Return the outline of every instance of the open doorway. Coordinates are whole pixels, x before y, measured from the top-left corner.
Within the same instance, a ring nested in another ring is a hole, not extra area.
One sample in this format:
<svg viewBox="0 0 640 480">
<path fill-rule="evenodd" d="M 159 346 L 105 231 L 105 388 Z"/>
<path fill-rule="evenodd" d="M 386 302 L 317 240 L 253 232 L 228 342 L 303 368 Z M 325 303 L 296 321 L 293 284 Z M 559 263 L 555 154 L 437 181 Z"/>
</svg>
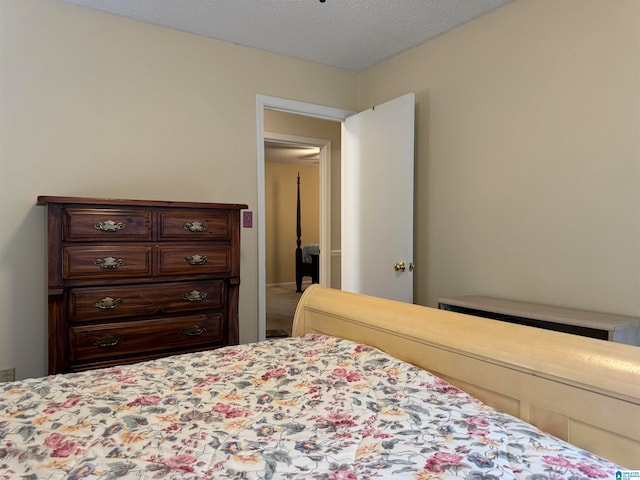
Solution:
<svg viewBox="0 0 640 480">
<path fill-rule="evenodd" d="M 265 133 L 265 174 L 266 258 L 266 338 L 290 336 L 295 310 L 302 292 L 312 282 L 319 283 L 319 270 L 320 194 L 320 146 L 314 145 L 321 141 L 306 142 L 304 138 Z"/>
<path fill-rule="evenodd" d="M 339 188 L 339 166 L 332 174 L 332 151 L 336 153 L 339 160 L 340 148 L 340 133 L 334 142 L 322 137 L 322 133 L 312 133 L 308 131 L 302 134 L 297 130 L 287 130 L 289 133 L 273 133 L 265 120 L 274 112 L 293 114 L 298 117 L 295 122 L 297 128 L 308 119 L 322 119 L 331 121 L 335 129 L 339 132 L 341 128 L 341 122 L 353 112 L 278 98 L 258 95 L 256 108 L 257 128 L 257 166 L 258 188 L 257 222 L 258 232 L 258 336 L 260 340 L 266 338 L 266 226 L 265 203 L 265 139 L 273 139 L 282 141 L 282 136 L 298 137 L 306 135 L 304 144 L 320 147 L 320 177 L 320 210 L 319 214 L 320 222 L 319 242 L 321 251 L 325 251 L 327 255 L 320 255 L 320 283 L 331 287 L 332 265 L 338 265 L 338 279 L 340 260 L 332 249 L 332 236 L 339 238 L 339 231 L 332 233 L 332 225 L 339 224 Z M 338 203 L 332 206 L 332 197 L 336 196 L 337 191 Z M 337 179 L 332 187 L 332 176 L 338 175 Z M 276 129 L 280 132 L 287 131 L 282 129 Z M 333 243 L 339 246 L 339 240 Z"/>
<path fill-rule="evenodd" d="M 345 142 L 345 157 L 338 180 L 341 187 L 337 197 L 341 207 L 335 208 L 331 203 L 328 210 L 337 213 L 331 217 L 338 217 L 337 229 L 342 233 L 335 244 L 340 244 L 340 259 L 341 275 L 339 288 L 371 295 L 411 302 L 413 297 L 413 194 L 415 95 L 410 93 L 352 115 L 352 112 L 271 97 L 257 96 L 258 174 L 258 337 L 264 339 L 265 272 L 264 225 L 264 118 L 267 111 L 285 112 L 326 119 L 340 122 L 340 143 Z M 330 237 L 324 249 L 330 254 L 324 256 L 323 265 L 333 254 Z M 386 256 L 382 259 L 379 252 L 385 252 Z"/>
</svg>

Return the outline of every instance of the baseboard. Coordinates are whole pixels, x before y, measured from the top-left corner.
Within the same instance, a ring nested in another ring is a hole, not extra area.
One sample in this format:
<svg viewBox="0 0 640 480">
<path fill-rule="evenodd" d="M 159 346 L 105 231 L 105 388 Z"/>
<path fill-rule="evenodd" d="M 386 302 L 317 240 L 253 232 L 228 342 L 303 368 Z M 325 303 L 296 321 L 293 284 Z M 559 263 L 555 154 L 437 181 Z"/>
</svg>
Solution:
<svg viewBox="0 0 640 480">
<path fill-rule="evenodd" d="M 266 284 L 265 286 L 266 288 L 275 287 L 286 287 L 291 286 L 295 287 L 297 283 L 293 282 L 285 282 L 283 283 L 276 283 Z M 311 285 L 311 281 L 304 281 L 303 280 L 302 285 L 307 285 L 305 286 Z"/>
</svg>

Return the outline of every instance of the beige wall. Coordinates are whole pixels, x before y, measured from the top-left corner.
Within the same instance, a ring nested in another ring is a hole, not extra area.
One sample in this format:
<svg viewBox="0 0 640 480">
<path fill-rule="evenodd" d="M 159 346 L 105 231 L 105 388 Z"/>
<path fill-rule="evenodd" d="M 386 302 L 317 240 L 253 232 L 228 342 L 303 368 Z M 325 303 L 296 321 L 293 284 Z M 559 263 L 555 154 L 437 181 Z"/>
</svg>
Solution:
<svg viewBox="0 0 640 480">
<path fill-rule="evenodd" d="M 341 124 L 338 122 L 303 116 L 282 112 L 266 110 L 264 116 L 265 130 L 270 132 L 326 140 L 331 140 L 331 251 L 331 280 L 330 285 L 334 288 L 340 288 L 341 264 L 340 249 L 341 241 L 340 214 L 341 210 L 340 193 L 341 150 Z"/>
<path fill-rule="evenodd" d="M 417 97 L 416 230 L 416 301 L 433 305 L 439 296 L 475 293 L 640 316 L 640 161 L 640 3 L 635 0 L 520 0 L 375 67 L 360 75 L 98 13 L 48 0 L 2 0 L 0 10 L 0 368 L 15 366 L 18 378 L 43 374 L 46 368 L 44 211 L 34 203 L 39 194 L 248 203 L 250 209 L 256 209 L 256 93 L 355 110 L 413 91 Z M 242 229 L 241 342 L 257 339 L 257 230 Z"/>
<path fill-rule="evenodd" d="M 0 368 L 15 367 L 18 378 L 46 373 L 46 346 L 44 208 L 35 205 L 37 195 L 56 195 L 247 203 L 254 211 L 257 203 L 256 93 L 354 110 L 357 97 L 357 76 L 353 73 L 128 20 L 48 0 L 3 0 L 0 4 L 0 231 Z M 240 334 L 242 343 L 257 339 L 257 232 L 255 228 L 242 230 L 242 261 L 240 303 Z"/>
<path fill-rule="evenodd" d="M 275 162 L 267 160 L 265 164 L 265 206 L 266 226 L 265 230 L 266 272 L 266 284 L 295 283 L 296 220 L 297 200 L 297 176 L 299 172 L 301 185 L 300 192 L 302 245 L 319 242 L 319 169 L 317 164 L 305 165 Z M 310 281 L 309 277 L 303 280 Z"/>
<path fill-rule="evenodd" d="M 360 109 L 412 91 L 417 99 L 416 228 L 416 302 L 435 306 L 438 296 L 477 294 L 640 316 L 640 4 L 637 0 L 520 0 L 364 72 L 360 82 Z"/>
</svg>

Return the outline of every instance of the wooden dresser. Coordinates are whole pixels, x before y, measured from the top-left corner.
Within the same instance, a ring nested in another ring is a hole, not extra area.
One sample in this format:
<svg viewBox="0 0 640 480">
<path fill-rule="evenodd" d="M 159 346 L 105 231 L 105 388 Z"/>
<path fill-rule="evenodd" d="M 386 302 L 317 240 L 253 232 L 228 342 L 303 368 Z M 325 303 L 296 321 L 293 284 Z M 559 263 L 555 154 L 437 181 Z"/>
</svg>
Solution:
<svg viewBox="0 0 640 480">
<path fill-rule="evenodd" d="M 48 261 L 48 341 L 50 374 L 129 363 L 173 354 L 207 349 L 238 343 L 238 306 L 240 275 L 240 212 L 246 205 L 39 196 L 38 203 L 46 206 Z"/>
</svg>

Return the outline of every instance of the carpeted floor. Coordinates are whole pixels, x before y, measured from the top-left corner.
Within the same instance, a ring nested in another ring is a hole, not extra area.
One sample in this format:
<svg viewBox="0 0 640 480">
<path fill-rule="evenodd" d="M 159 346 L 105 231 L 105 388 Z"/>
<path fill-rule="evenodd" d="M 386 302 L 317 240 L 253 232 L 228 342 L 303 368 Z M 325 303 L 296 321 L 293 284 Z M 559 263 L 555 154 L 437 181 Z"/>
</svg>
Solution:
<svg viewBox="0 0 640 480">
<path fill-rule="evenodd" d="M 292 325 L 296 307 L 302 293 L 296 293 L 296 287 L 294 282 L 290 284 L 268 285 L 266 288 L 266 338 L 281 337 L 291 336 Z M 310 283 L 303 283 L 302 288 L 303 291 Z"/>
</svg>

